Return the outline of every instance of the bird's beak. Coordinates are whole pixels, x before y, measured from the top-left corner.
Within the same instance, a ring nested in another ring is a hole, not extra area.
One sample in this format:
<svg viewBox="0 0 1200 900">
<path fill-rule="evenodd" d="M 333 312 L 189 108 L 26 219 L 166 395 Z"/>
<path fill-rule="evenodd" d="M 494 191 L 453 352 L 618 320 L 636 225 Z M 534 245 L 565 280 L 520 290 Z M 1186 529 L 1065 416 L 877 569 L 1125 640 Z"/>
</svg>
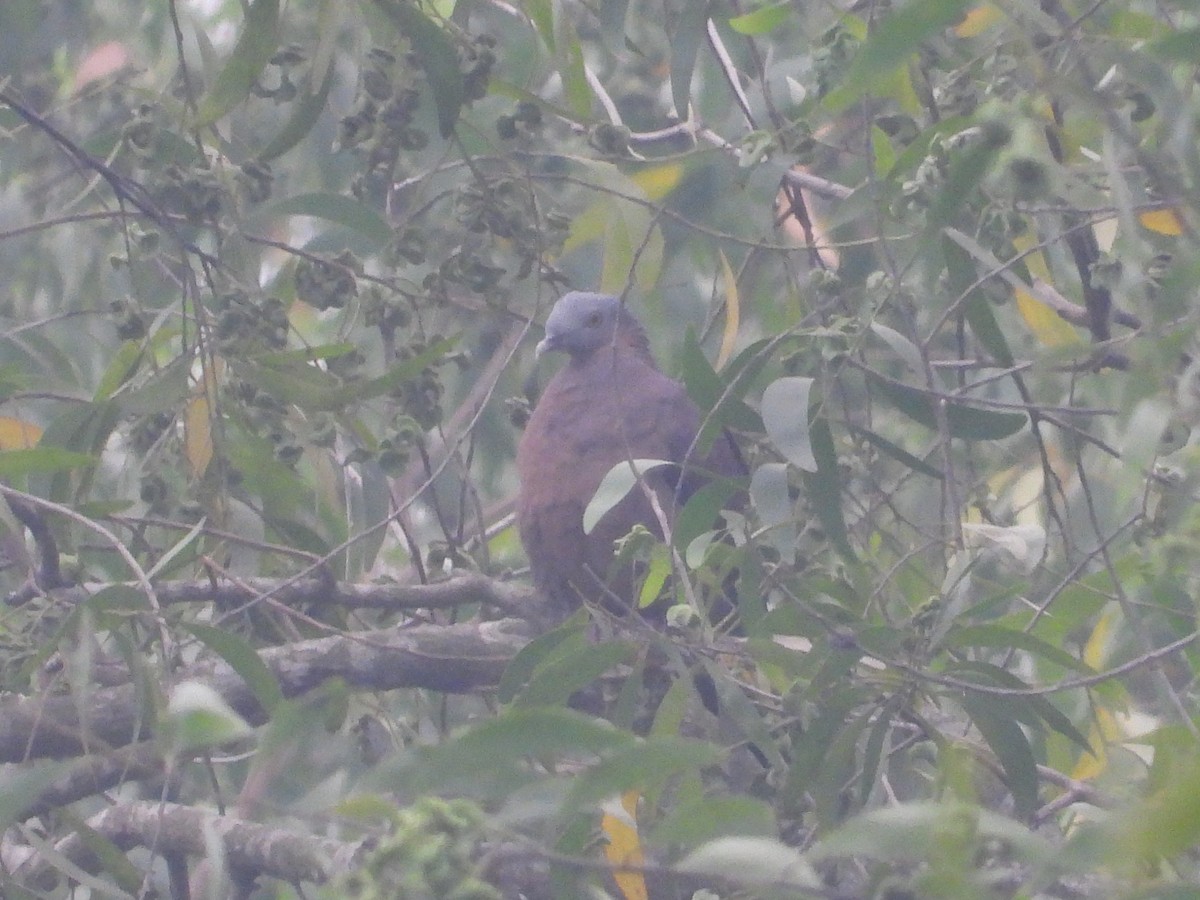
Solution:
<svg viewBox="0 0 1200 900">
<path fill-rule="evenodd" d="M 540 360 L 544 354 L 557 350 L 558 346 L 556 341 L 552 336 L 548 335 L 535 346 L 535 359 Z"/>
</svg>

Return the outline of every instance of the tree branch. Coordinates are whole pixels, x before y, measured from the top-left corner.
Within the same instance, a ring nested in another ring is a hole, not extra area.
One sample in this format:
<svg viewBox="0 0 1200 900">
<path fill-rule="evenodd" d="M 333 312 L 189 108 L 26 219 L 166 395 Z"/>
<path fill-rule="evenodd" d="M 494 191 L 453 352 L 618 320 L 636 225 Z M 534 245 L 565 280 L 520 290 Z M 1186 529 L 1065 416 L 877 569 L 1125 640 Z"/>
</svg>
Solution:
<svg viewBox="0 0 1200 900">
<path fill-rule="evenodd" d="M 352 688 L 383 691 L 404 688 L 422 688 L 450 693 L 466 693 L 496 685 L 508 662 L 530 638 L 523 622 L 509 619 L 465 625 L 400 627 L 321 638 L 262 650 L 258 655 L 277 680 L 286 697 L 300 696 L 333 678 L 341 679 Z M 11 698 L 0 703 L 0 762 L 18 762 L 41 757 L 64 757 L 121 746 L 149 738 L 154 732 L 149 712 L 154 706 L 137 685 L 130 684 L 93 691 L 84 699 L 69 694 Z M 267 717 L 245 681 L 224 660 L 208 660 L 174 673 L 173 681 L 198 680 L 215 689 L 238 713 L 255 725 Z"/>
</svg>

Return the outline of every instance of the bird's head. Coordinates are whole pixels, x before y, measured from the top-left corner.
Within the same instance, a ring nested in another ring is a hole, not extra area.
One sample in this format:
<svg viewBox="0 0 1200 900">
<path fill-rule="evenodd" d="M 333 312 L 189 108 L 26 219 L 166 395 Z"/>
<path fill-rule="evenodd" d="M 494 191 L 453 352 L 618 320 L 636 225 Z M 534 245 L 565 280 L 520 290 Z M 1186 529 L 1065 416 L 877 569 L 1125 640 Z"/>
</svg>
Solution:
<svg viewBox="0 0 1200 900">
<path fill-rule="evenodd" d="M 569 292 L 561 297 L 553 307 L 545 324 L 545 337 L 536 347 L 537 357 L 552 351 L 566 352 L 573 360 L 583 360 L 602 346 L 623 345 L 648 354 L 648 343 L 641 325 L 616 296 L 587 292 Z"/>
</svg>

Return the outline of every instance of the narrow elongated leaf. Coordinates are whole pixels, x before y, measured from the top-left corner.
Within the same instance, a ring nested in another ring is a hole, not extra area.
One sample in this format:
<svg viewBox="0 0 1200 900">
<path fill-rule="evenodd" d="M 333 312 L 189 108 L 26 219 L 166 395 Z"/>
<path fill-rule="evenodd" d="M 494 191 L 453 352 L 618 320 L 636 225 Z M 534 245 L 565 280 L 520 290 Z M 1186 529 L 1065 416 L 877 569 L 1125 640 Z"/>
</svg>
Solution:
<svg viewBox="0 0 1200 900">
<path fill-rule="evenodd" d="M 255 82 L 277 48 L 279 37 L 279 0 L 254 0 L 248 10 L 242 31 L 229 58 L 215 80 L 212 90 L 201 101 L 194 127 L 203 127 L 214 123 L 246 98 Z"/>
<path fill-rule="evenodd" d="M 767 803 L 747 796 L 724 795 L 703 797 L 685 802 L 670 810 L 654 829 L 652 836 L 656 844 L 671 844 L 693 846 L 735 833 L 742 836 L 769 838 L 776 836 L 775 813 Z"/>
<path fill-rule="evenodd" d="M 741 303 L 735 274 L 724 253 L 718 247 L 718 252 L 722 268 L 722 274 L 725 285 L 726 315 L 721 344 L 715 367 L 719 369 L 725 365 L 732 355 L 740 324 L 740 309 Z"/>
<path fill-rule="evenodd" d="M 825 98 L 824 104 L 831 112 L 844 109 L 903 62 L 918 51 L 919 44 L 959 21 L 972 0 L 909 0 L 881 22 L 862 44 L 841 85 Z"/>
<path fill-rule="evenodd" d="M 1022 697 L 995 697 L 991 695 L 979 694 L 982 698 L 1003 700 L 1009 704 L 1005 711 L 1008 715 L 1034 729 L 1040 729 L 1047 726 L 1066 737 L 1086 752 L 1093 753 L 1093 749 L 1087 739 L 1060 710 L 1044 697 L 1033 695 Z M 976 661 L 961 661 L 947 667 L 947 674 L 959 676 L 965 681 L 1008 688 L 1029 690 L 1029 685 L 1018 677 L 993 664 Z"/>
<path fill-rule="evenodd" d="M 712 841 L 698 848 L 677 864 L 678 871 L 696 875 L 711 876 L 741 884 L 779 887 L 790 886 L 818 891 L 822 888 L 821 880 L 804 855 L 795 849 L 775 839 L 758 837 L 737 837 L 725 836 Z"/>
<path fill-rule="evenodd" d="M 727 753 L 723 748 L 706 742 L 671 736 L 657 736 L 634 744 L 614 748 L 605 754 L 598 763 L 576 777 L 570 792 L 570 802 L 582 806 L 598 803 L 609 797 L 631 789 L 650 790 L 683 773 L 694 771 L 720 762 Z"/>
<path fill-rule="evenodd" d="M 325 107 L 333 81 L 333 68 L 329 67 L 315 88 L 310 84 L 305 84 L 291 106 L 291 115 L 281 130 L 258 155 L 259 160 L 266 162 L 283 155 L 302 141 L 313 129 Z"/>
<path fill-rule="evenodd" d="M 750 432 L 760 431 L 762 427 L 761 419 L 744 401 L 739 394 L 726 395 L 726 382 L 717 373 L 705 355 L 693 330 L 689 329 L 685 336 L 681 351 L 680 374 L 689 395 L 701 410 L 715 411 L 713 420 L 703 434 L 697 448 L 702 452 L 709 446 L 718 428 L 727 427 Z"/>
<path fill-rule="evenodd" d="M 1005 774 L 1005 781 L 1012 793 L 1017 816 L 1027 818 L 1036 810 L 1038 781 L 1036 761 L 1024 731 L 1019 726 L 1014 703 L 1004 702 L 1009 699 L 967 693 L 962 702 L 968 715 L 1000 762 Z"/>
<path fill-rule="evenodd" d="M 905 364 L 909 371 L 918 375 L 924 371 L 924 363 L 919 349 L 907 338 L 894 329 L 873 321 L 869 326 L 870 330 L 883 340 Z"/>
<path fill-rule="evenodd" d="M 698 51 L 703 42 L 710 12 L 710 3 L 706 0 L 694 0 L 684 6 L 675 30 L 672 34 L 670 76 L 673 103 L 678 117 L 685 121 L 689 119 L 691 106 L 690 87 Z"/>
<path fill-rule="evenodd" d="M 809 398 L 815 380 L 808 377 L 792 376 L 778 379 L 767 386 L 762 399 L 762 415 L 767 434 L 778 451 L 791 463 L 805 472 L 816 472 L 818 467 L 812 446 L 809 422 Z"/>
<path fill-rule="evenodd" d="M 996 440 L 1011 436 L 1019 431 L 1026 425 L 1028 418 L 1024 413 L 1003 412 L 987 410 L 960 403 L 947 403 L 945 409 L 947 423 L 951 437 L 967 440 Z M 904 385 L 879 380 L 877 384 L 880 390 L 897 409 L 910 418 L 931 429 L 938 429 L 938 415 L 934 404 L 939 401 L 922 392 Z"/>
<path fill-rule="evenodd" d="M 1095 673 L 1092 668 L 1066 651 L 1027 632 L 992 624 L 954 627 L 948 632 L 944 644 L 949 647 L 965 647 L 978 646 L 998 648 L 1014 648 L 1021 649 L 1054 664 L 1070 670 L 1089 675 Z"/>
<path fill-rule="evenodd" d="M 884 453 L 892 457 L 904 465 L 933 479 L 940 480 L 944 478 L 943 474 L 940 470 L 921 459 L 909 453 L 894 443 L 869 430 L 850 425 L 849 430 L 861 437 Z"/>
<path fill-rule="evenodd" d="M 578 647 L 569 657 L 557 659 L 538 668 L 515 700 L 517 707 L 546 706 L 556 706 L 564 703 L 577 691 L 585 687 L 621 663 L 629 662 L 636 654 L 636 650 L 632 645 L 619 642 L 606 642 Z"/>
<path fill-rule="evenodd" d="M 16 450 L 0 451 L 0 477 L 7 479 L 14 479 L 30 474 L 56 472 L 91 466 L 97 461 L 95 457 L 51 446 L 46 446 L 25 450 Z"/>
<path fill-rule="evenodd" d="M 565 756 L 599 755 L 634 742 L 634 737 L 590 716 L 566 709 L 550 707 L 512 708 L 440 746 L 415 748 L 397 758 L 392 764 L 380 767 L 367 783 L 385 789 L 390 785 L 403 784 L 408 792 L 424 792 L 458 786 L 479 789 L 481 781 L 503 786 L 528 780 L 525 763 L 529 759 L 555 760 Z M 601 799 L 618 791 L 609 791 Z"/>
<path fill-rule="evenodd" d="M 967 251 L 949 238 L 943 238 L 942 249 L 946 262 L 948 279 L 953 290 L 960 294 L 965 294 L 964 315 L 975 336 L 1001 366 L 1013 366 L 1013 358 L 1005 337 L 996 320 L 989 302 L 981 289 L 973 286 L 977 279 L 975 263 Z"/>
<path fill-rule="evenodd" d="M 497 698 L 503 703 L 511 702 L 534 675 L 535 671 L 545 665 L 552 664 L 554 660 L 568 656 L 586 645 L 585 625 L 576 616 L 560 626 L 536 638 L 520 650 L 507 666 L 497 690 Z"/>
<path fill-rule="evenodd" d="M 794 521 L 793 502 L 789 494 L 787 465 L 783 463 L 766 463 L 756 468 L 752 475 L 749 492 L 751 502 L 760 522 L 766 529 L 762 539 L 770 543 L 780 555 L 782 562 L 794 562 L 796 551 L 797 526 Z"/>
<path fill-rule="evenodd" d="M 182 623 L 182 627 L 221 657 L 247 684 L 264 710 L 269 713 L 275 705 L 283 699 L 283 693 L 275 677 L 249 643 L 245 639 L 231 631 L 200 623 Z"/>
<path fill-rule="evenodd" d="M 802 474 L 811 503 L 828 537 L 841 555 L 849 562 L 857 562 L 857 556 L 850 542 L 841 506 L 841 480 L 836 451 L 828 424 L 823 418 L 813 419 L 810 428 L 813 451 L 817 464 L 817 472 Z"/>
<path fill-rule="evenodd" d="M 311 193 L 290 197 L 272 205 L 266 210 L 269 215 L 298 215 L 311 216 L 344 225 L 382 245 L 390 241 L 392 230 L 386 221 L 373 209 L 356 198 L 347 195 L 334 193 Z"/>
<path fill-rule="evenodd" d="M 624 499 L 627 494 L 636 487 L 639 478 L 660 467 L 674 465 L 670 461 L 659 459 L 634 459 L 631 466 L 630 461 L 622 461 L 612 467 L 602 480 L 600 485 L 584 511 L 583 526 L 585 534 L 590 534 L 604 515 Z"/>
<path fill-rule="evenodd" d="M 556 38 L 556 54 L 559 70 L 563 83 L 564 95 L 568 106 L 577 118 L 584 121 L 590 115 L 592 103 L 592 89 L 588 83 L 582 44 L 568 16 L 560 15 L 555 18 Z"/>
<path fill-rule="evenodd" d="M 753 36 L 765 34 L 782 24 L 791 13 L 792 6 L 791 2 L 782 2 L 771 5 L 764 6 L 745 14 L 729 19 L 730 28 L 741 34 Z"/>
<path fill-rule="evenodd" d="M 443 138 L 449 137 L 453 132 L 465 100 L 465 88 L 456 48 L 446 33 L 409 0 L 376 0 L 387 16 L 409 41 L 427 76 L 437 112 L 440 132 Z"/>
<path fill-rule="evenodd" d="M 995 840 L 1014 851 L 1018 858 L 1028 863 L 1047 864 L 1056 852 L 1056 845 L 1007 817 L 964 803 L 921 803 L 906 803 L 870 811 L 854 818 L 820 841 L 810 851 L 810 858 L 817 860 L 862 855 L 875 860 L 918 860 L 942 856 L 945 851 L 946 836 L 952 834 Z"/>
<path fill-rule="evenodd" d="M 0 827 L 6 829 L 11 825 L 21 821 L 27 809 L 68 770 L 68 763 L 55 761 L 28 764 L 8 772 L 0 789 Z"/>
</svg>

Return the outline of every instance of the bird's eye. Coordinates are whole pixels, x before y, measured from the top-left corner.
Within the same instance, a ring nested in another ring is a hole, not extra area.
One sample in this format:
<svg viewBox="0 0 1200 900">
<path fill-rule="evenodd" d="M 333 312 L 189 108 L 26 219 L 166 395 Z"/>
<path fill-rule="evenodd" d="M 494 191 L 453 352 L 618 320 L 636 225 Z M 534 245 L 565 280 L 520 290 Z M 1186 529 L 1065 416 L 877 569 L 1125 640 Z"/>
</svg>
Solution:
<svg viewBox="0 0 1200 900">
<path fill-rule="evenodd" d="M 602 318 L 601 314 L 598 312 L 594 312 L 589 315 L 586 320 L 586 325 L 589 327 L 595 327 L 601 324 Z"/>
</svg>

